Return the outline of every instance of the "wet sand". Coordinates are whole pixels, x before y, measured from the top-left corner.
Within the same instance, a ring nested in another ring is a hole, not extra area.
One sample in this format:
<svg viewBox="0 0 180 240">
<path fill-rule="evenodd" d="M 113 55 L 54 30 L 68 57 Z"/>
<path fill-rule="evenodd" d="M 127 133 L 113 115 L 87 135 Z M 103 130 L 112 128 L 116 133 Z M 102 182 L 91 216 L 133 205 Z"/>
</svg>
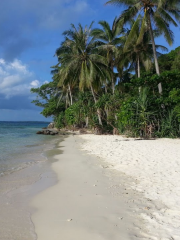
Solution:
<svg viewBox="0 0 180 240">
<path fill-rule="evenodd" d="M 60 143 L 59 147 L 64 153 L 56 155 L 57 161 L 52 164 L 52 168 L 56 174 L 59 182 L 35 196 L 30 204 L 35 210 L 31 218 L 35 228 L 37 240 L 57 240 L 61 239 L 66 240 L 116 240 L 145 239 L 141 234 L 141 229 L 142 221 L 139 214 L 136 211 L 136 198 L 142 199 L 141 193 L 138 196 L 134 190 L 130 189 L 131 179 L 105 167 L 103 161 L 94 156 L 88 155 L 79 149 L 81 145 L 82 141 L 78 136 L 70 136 Z"/>
<path fill-rule="evenodd" d="M 34 210 L 29 204 L 32 198 L 40 192 L 49 187 L 53 185 L 57 182 L 56 174 L 51 170 L 51 163 L 55 160 L 51 158 L 57 153 L 57 149 L 52 149 L 58 140 L 58 144 L 60 140 L 54 138 L 48 142 L 50 143 L 45 144 L 39 148 L 34 152 L 26 156 L 20 155 L 20 157 L 24 157 L 29 160 L 22 165 L 19 169 L 13 169 L 7 172 L 2 176 L 0 176 L 0 240 L 36 240 L 37 238 L 33 223 L 31 219 L 31 216 Z M 46 151 L 48 159 L 44 154 Z M 58 150 L 58 155 L 60 152 Z"/>
</svg>

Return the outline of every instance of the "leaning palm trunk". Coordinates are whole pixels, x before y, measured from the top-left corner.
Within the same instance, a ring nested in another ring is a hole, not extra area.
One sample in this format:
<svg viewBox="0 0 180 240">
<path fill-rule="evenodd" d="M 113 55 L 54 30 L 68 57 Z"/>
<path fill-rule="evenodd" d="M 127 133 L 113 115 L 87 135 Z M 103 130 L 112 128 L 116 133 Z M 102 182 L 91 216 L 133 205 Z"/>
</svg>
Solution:
<svg viewBox="0 0 180 240">
<path fill-rule="evenodd" d="M 68 83 L 68 88 L 70 96 L 70 101 L 71 107 L 73 105 L 72 94 L 71 89 L 69 84 Z"/>
<path fill-rule="evenodd" d="M 154 38 L 152 28 L 150 16 L 150 14 L 148 14 L 149 30 L 151 38 L 153 51 L 154 58 L 155 64 L 156 73 L 159 75 L 160 75 L 159 66 L 158 62 L 157 57 L 156 51 Z M 162 94 L 162 84 L 160 83 L 159 82 L 158 87 L 159 93 Z"/>
<path fill-rule="evenodd" d="M 100 126 L 101 124 L 102 126 L 102 123 L 100 111 L 101 110 L 97 109 L 97 113 Z M 92 85 L 89 87 L 91 87 L 91 91 L 94 99 L 95 104 L 97 101 L 94 91 Z"/>
</svg>

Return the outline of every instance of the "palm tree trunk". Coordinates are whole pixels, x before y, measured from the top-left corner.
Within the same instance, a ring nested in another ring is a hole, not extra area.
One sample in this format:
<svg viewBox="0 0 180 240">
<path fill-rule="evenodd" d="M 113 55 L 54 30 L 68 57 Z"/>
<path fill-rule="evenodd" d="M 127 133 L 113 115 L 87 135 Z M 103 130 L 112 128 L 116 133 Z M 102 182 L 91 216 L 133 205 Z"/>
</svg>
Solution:
<svg viewBox="0 0 180 240">
<path fill-rule="evenodd" d="M 153 52 L 155 64 L 156 73 L 159 75 L 160 75 L 159 65 L 158 63 L 156 51 L 154 38 L 153 33 L 152 27 L 151 23 L 150 14 L 148 14 L 149 28 L 151 39 L 152 42 Z M 160 83 L 159 82 L 158 87 L 159 93 L 162 94 L 162 84 Z"/>
<path fill-rule="evenodd" d="M 102 126 L 102 123 L 100 111 L 101 110 L 97 109 L 97 113 L 100 126 L 101 124 Z M 91 90 L 94 100 L 95 104 L 97 101 L 93 88 L 91 83 L 91 87 L 90 85 L 91 89 Z"/>
<path fill-rule="evenodd" d="M 111 78 L 112 84 L 112 92 L 114 96 L 115 89 L 114 78 L 112 74 L 112 80 Z M 111 66 L 112 73 L 113 75 L 113 70 L 114 68 L 112 63 Z"/>
<path fill-rule="evenodd" d="M 140 60 L 138 55 L 137 60 L 137 73 L 139 79 L 140 77 Z M 139 94 L 141 91 L 141 87 L 139 87 Z"/>
<path fill-rule="evenodd" d="M 139 57 L 138 55 L 137 62 L 137 66 L 138 70 L 137 68 L 138 72 L 137 70 L 138 74 L 138 78 L 140 78 L 140 62 Z"/>
<path fill-rule="evenodd" d="M 85 128 L 88 128 L 89 122 L 89 118 L 87 116 L 85 119 L 86 124 Z"/>
<path fill-rule="evenodd" d="M 69 84 L 68 83 L 68 88 L 70 96 L 71 107 L 73 105 L 72 94 L 71 89 Z"/>
<path fill-rule="evenodd" d="M 107 93 L 107 87 L 106 82 L 104 85 L 105 89 L 105 93 Z"/>
<path fill-rule="evenodd" d="M 112 90 L 113 96 L 115 91 L 114 79 L 112 77 Z"/>
</svg>

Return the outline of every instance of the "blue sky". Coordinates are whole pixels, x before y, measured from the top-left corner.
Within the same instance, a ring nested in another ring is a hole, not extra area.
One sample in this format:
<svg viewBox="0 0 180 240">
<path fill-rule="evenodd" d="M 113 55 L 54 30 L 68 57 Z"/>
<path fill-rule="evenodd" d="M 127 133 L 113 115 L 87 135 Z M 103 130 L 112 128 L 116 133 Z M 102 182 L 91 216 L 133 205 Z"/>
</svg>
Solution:
<svg viewBox="0 0 180 240">
<path fill-rule="evenodd" d="M 97 26 L 99 20 L 105 20 L 112 23 L 114 17 L 119 15 L 122 9 L 114 6 L 104 6 L 106 0 L 93 0 L 89 1 L 77 0 L 17 0 L 7 0 L 1 2 L 0 29 L 0 117 L 0 121 L 6 121 L 31 120 L 38 121 L 47 119 L 40 115 L 41 108 L 34 106 L 31 102 L 35 97 L 30 92 L 30 87 L 38 87 L 43 83 L 51 81 L 50 66 L 56 64 L 57 60 L 54 56 L 55 51 L 59 46 L 63 39 L 62 34 L 63 31 L 69 29 L 71 23 L 77 24 L 88 25 L 95 20 L 94 26 Z M 173 49 L 179 45 L 180 33 L 179 28 L 173 29 L 175 36 L 175 41 L 173 46 L 169 47 L 162 38 L 158 39 L 158 43 L 167 46 L 169 50 Z"/>
</svg>

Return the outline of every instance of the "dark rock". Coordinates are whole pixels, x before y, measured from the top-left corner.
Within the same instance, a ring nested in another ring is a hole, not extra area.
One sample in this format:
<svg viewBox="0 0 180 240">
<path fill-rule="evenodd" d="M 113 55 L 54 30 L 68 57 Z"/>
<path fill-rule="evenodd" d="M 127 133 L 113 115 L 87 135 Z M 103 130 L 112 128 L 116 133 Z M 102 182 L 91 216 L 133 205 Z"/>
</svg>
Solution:
<svg viewBox="0 0 180 240">
<path fill-rule="evenodd" d="M 39 131 L 35 134 L 43 134 L 43 131 Z"/>
<path fill-rule="evenodd" d="M 45 129 L 42 131 L 38 131 L 37 134 L 51 135 L 57 135 L 58 133 L 58 131 L 48 130 L 49 129 Z"/>
<path fill-rule="evenodd" d="M 56 135 L 56 133 L 55 132 L 51 132 L 48 134 L 52 135 Z"/>
</svg>

